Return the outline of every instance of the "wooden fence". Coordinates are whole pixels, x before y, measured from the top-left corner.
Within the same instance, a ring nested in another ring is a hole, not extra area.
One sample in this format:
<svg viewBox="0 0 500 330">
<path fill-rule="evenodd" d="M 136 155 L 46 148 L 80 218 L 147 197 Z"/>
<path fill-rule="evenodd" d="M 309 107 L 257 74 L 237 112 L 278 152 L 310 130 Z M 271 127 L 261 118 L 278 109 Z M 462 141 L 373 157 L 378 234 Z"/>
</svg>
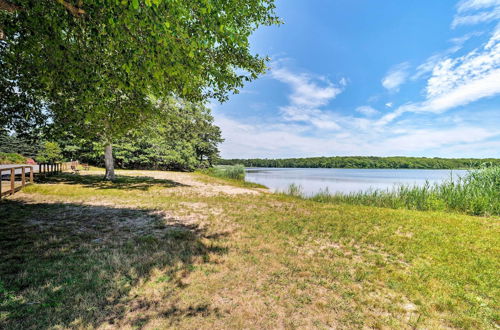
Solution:
<svg viewBox="0 0 500 330">
<path fill-rule="evenodd" d="M 15 166 L 7 168 L 0 168 L 0 197 L 4 195 L 11 195 L 22 188 L 26 185 L 34 183 L 34 175 L 33 166 L 24 165 L 20 166 Z M 10 172 L 8 184 L 9 190 L 3 191 L 4 186 L 3 183 L 3 172 Z M 16 183 L 15 179 L 16 175 L 16 170 L 21 169 L 21 184 L 16 187 Z M 27 167 L 29 170 L 29 182 L 26 181 L 26 171 Z"/>
<path fill-rule="evenodd" d="M 5 195 L 11 195 L 23 188 L 25 186 L 34 183 L 34 177 L 35 173 L 33 165 L 15 165 L 15 166 L 4 168 L 0 168 L 0 198 Z M 74 162 L 54 163 L 51 164 L 45 163 L 38 164 L 38 169 L 37 176 L 46 176 L 63 172 L 72 169 L 77 169 L 79 165 L 79 161 L 72 161 Z M 20 177 L 20 182 L 16 182 L 16 176 Z M 3 180 L 3 176 L 8 176 L 8 180 Z M 9 174 L 5 174 L 6 171 Z M 8 184 L 4 184 L 5 181 Z"/>
</svg>

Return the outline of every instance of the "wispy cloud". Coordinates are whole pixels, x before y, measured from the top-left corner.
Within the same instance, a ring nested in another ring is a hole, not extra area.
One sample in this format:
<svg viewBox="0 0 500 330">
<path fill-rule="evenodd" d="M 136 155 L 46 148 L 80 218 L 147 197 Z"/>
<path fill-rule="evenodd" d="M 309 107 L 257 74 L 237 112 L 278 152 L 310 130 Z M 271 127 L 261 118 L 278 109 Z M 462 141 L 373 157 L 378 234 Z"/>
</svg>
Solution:
<svg viewBox="0 0 500 330">
<path fill-rule="evenodd" d="M 342 87 L 337 86 L 327 79 L 323 77 L 302 73 L 295 73 L 285 67 L 281 67 L 275 64 L 271 71 L 271 77 L 288 85 L 291 89 L 291 93 L 289 96 L 290 103 L 280 108 L 285 120 L 289 121 L 306 122 L 311 124 L 320 129 L 338 129 L 340 128 L 335 119 L 333 114 L 320 108 L 325 106 L 339 94 L 342 92 L 342 88 L 347 84 L 347 80 L 343 77 L 338 84 Z"/>
<path fill-rule="evenodd" d="M 410 67 L 409 62 L 403 62 L 391 68 L 387 74 L 382 80 L 383 87 L 390 91 L 397 92 L 400 86 L 405 83 L 409 75 L 408 71 Z"/>
<path fill-rule="evenodd" d="M 376 115 L 380 113 L 379 111 L 370 106 L 361 106 L 357 108 L 356 107 L 355 111 L 369 117 Z"/>
<path fill-rule="evenodd" d="M 352 83 L 344 77 L 336 82 L 319 75 L 292 70 L 281 62 L 273 63 L 270 78 L 285 84 L 289 89 L 286 101 L 277 107 L 271 121 L 253 118 L 237 119 L 215 111 L 216 122 L 222 129 L 223 135 L 226 140 L 222 146 L 222 156 L 226 158 L 278 157 L 298 157 L 336 155 L 416 155 L 457 157 L 461 156 L 480 157 L 500 157 L 500 132 L 497 126 L 500 118 L 495 109 L 478 109 L 471 115 L 472 108 L 456 109 L 485 98 L 500 95 L 500 23 L 494 31 L 474 31 L 449 40 L 443 51 L 432 54 L 420 65 L 412 68 L 407 61 L 391 67 L 381 81 L 384 88 L 393 93 L 397 92 L 405 83 L 417 85 L 417 79 L 424 84 L 420 97 L 401 105 L 408 94 L 390 94 L 392 99 L 384 100 L 385 92 L 373 97 L 364 105 L 348 109 L 343 101 L 336 104 L 336 110 L 332 111 L 329 105 Z M 452 27 L 494 20 L 500 7 L 500 0 L 462 0 L 458 4 Z M 486 39 L 481 45 L 474 38 L 481 35 Z"/>
<path fill-rule="evenodd" d="M 438 63 L 447 57 L 461 49 L 467 41 L 474 37 L 477 37 L 483 34 L 483 32 L 477 31 L 468 33 L 460 37 L 453 38 L 449 40 L 452 44 L 452 46 L 443 51 L 434 54 L 427 58 L 426 61 L 417 67 L 416 72 L 411 78 L 412 80 L 416 80 L 421 78 L 431 73 Z"/>
<path fill-rule="evenodd" d="M 500 19 L 500 0 L 463 0 L 458 3 L 457 8 L 457 14 L 454 18 L 452 24 L 452 28 L 462 25 L 471 25 L 488 22 Z"/>
<path fill-rule="evenodd" d="M 456 107 L 465 105 L 483 98 L 490 97 L 500 94 L 500 23 L 487 42 L 481 47 L 473 50 L 463 56 L 454 58 L 450 57 L 443 58 L 434 64 L 431 77 L 428 79 L 426 89 L 426 100 L 418 103 L 409 103 L 398 108 L 393 112 L 386 115 L 379 120 L 379 125 L 384 125 L 398 117 L 405 112 L 429 112 L 440 113 Z"/>
<path fill-rule="evenodd" d="M 494 7 L 500 5 L 500 0 L 462 0 L 458 2 L 457 7 L 457 12 L 460 13 L 466 12 L 472 10 L 476 10 Z"/>
<path fill-rule="evenodd" d="M 292 124 L 246 124 L 219 114 L 216 118 L 216 124 L 222 128 L 223 136 L 226 140 L 222 147 L 222 156 L 226 158 L 246 158 L 265 157 L 278 158 L 282 157 L 342 155 L 421 155 L 430 151 L 438 155 L 445 155 L 453 157 L 466 155 L 478 157 L 491 157 L 500 156 L 497 149 L 482 149 L 477 146 L 489 144 L 498 145 L 498 141 L 486 142 L 499 134 L 493 130 L 480 127 L 461 125 L 447 128 L 439 127 L 426 129 L 395 126 L 390 132 L 371 130 L 373 129 L 359 130 L 351 129 L 336 133 L 309 136 L 305 135 Z"/>
</svg>

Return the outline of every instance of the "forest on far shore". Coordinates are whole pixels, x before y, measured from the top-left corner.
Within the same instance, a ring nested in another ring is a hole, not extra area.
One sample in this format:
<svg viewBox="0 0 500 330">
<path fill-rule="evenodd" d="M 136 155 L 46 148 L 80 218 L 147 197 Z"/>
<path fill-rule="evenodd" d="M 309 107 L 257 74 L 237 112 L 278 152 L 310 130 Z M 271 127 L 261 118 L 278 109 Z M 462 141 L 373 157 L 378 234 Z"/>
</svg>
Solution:
<svg viewBox="0 0 500 330">
<path fill-rule="evenodd" d="M 376 168 L 399 169 L 461 169 L 478 168 L 484 165 L 500 165 L 500 159 L 494 158 L 479 159 L 475 158 L 441 158 L 411 157 L 399 157 L 401 156 L 392 157 L 355 156 L 336 156 L 332 157 L 291 158 L 283 159 L 219 159 L 218 165 L 229 165 L 242 164 L 247 167 L 295 168 Z"/>
</svg>

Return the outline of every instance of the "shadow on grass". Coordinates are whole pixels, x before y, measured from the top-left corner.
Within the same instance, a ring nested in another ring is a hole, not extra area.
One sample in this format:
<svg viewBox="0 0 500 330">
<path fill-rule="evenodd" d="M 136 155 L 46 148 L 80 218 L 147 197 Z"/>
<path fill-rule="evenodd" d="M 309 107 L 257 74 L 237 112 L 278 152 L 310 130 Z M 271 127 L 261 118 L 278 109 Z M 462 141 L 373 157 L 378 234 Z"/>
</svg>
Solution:
<svg viewBox="0 0 500 330">
<path fill-rule="evenodd" d="M 158 179 L 146 176 L 116 176 L 116 179 L 112 182 L 103 180 L 103 175 L 78 175 L 66 173 L 57 175 L 38 178 L 36 183 L 49 183 L 58 184 L 62 183 L 67 184 L 76 184 L 99 189 L 133 189 L 146 191 L 151 187 L 156 185 L 165 188 L 171 188 L 173 187 L 188 186 L 172 180 Z"/>
<path fill-rule="evenodd" d="M 227 248 L 217 243 L 217 238 L 224 235 L 217 233 L 209 233 L 193 224 L 186 224 L 176 218 L 168 218 L 156 211 L 70 204 L 28 204 L 16 201 L 4 200 L 0 204 L 0 328 L 19 329 L 37 328 L 72 327 L 92 328 L 104 325 L 115 327 L 145 325 L 153 316 L 166 317 L 173 326 L 182 319 L 198 315 L 218 314 L 217 310 L 206 304 L 182 304 L 177 296 L 187 285 L 183 279 L 199 266 L 210 262 L 210 257 L 227 253 Z M 148 294 L 147 290 L 154 286 L 155 294 Z"/>
</svg>

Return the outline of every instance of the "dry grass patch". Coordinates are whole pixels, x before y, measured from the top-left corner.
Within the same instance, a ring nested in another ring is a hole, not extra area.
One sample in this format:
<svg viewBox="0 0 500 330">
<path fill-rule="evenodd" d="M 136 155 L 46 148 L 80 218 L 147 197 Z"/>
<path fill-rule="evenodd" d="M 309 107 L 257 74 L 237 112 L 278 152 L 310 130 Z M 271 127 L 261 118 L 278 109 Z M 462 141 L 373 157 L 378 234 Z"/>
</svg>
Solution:
<svg viewBox="0 0 500 330">
<path fill-rule="evenodd" d="M 0 257 L 0 326 L 10 328 L 50 327 L 89 328 L 183 328 L 188 329 L 211 328 L 350 328 L 494 328 L 498 321 L 498 278 L 500 237 L 498 219 L 343 205 L 323 204 L 280 195 L 259 192 L 253 188 L 235 187 L 258 193 L 229 194 L 216 190 L 229 184 L 199 174 L 128 171 L 114 183 L 102 183 L 93 174 L 88 177 L 63 176 L 46 183 L 28 187 L 2 204 L 0 247 L 3 253 Z M 215 187 L 216 193 L 199 193 L 206 186 Z"/>
</svg>

